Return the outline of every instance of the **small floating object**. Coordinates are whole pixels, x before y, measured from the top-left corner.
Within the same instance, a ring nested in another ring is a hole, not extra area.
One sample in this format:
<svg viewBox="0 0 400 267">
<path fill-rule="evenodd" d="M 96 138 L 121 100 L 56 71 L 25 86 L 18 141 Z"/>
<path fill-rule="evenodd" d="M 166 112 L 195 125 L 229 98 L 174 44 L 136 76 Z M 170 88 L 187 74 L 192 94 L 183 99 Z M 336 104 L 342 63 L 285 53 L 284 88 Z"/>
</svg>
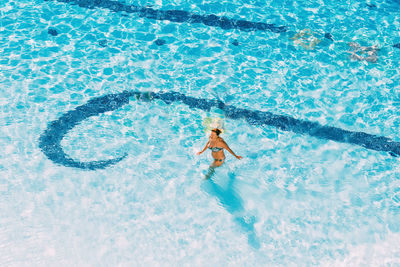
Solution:
<svg viewBox="0 0 400 267">
<path fill-rule="evenodd" d="M 330 33 L 325 33 L 324 37 L 327 39 L 332 40 L 330 41 L 334 41 L 333 38 L 332 34 Z"/>
<path fill-rule="evenodd" d="M 157 39 L 157 41 L 156 39 L 154 43 L 159 46 L 161 46 L 167 43 L 166 42 L 166 41 L 162 39 Z"/>
<path fill-rule="evenodd" d="M 57 30 L 54 28 L 49 28 L 48 30 L 48 34 L 52 35 L 53 36 L 57 36 L 58 34 Z"/>
<path fill-rule="evenodd" d="M 313 50 L 318 43 L 322 41 L 320 40 L 314 36 L 312 31 L 309 29 L 304 29 L 293 36 L 295 37 L 289 38 L 292 39 L 295 45 L 299 45 L 303 47 L 304 49 L 309 50 Z"/>
<path fill-rule="evenodd" d="M 105 47 L 107 46 L 107 40 L 105 39 L 101 39 L 103 40 L 99 40 L 98 42 L 100 46 Z"/>
<path fill-rule="evenodd" d="M 396 43 L 398 44 L 394 44 L 393 47 L 398 48 L 400 49 L 400 43 Z"/>
<path fill-rule="evenodd" d="M 230 43 L 235 46 L 239 46 L 239 44 L 238 40 L 234 39 L 236 40 L 234 40 Z"/>
</svg>

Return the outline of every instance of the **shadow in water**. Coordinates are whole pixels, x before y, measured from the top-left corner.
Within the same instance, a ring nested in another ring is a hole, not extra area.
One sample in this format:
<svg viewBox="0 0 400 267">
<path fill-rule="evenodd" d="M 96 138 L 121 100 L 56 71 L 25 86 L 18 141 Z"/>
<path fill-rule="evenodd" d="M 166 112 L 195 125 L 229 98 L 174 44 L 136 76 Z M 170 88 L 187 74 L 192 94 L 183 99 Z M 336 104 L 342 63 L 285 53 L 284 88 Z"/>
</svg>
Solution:
<svg viewBox="0 0 400 267">
<path fill-rule="evenodd" d="M 223 187 L 214 182 L 212 178 L 205 180 L 202 184 L 202 189 L 210 195 L 215 197 L 223 208 L 232 215 L 234 220 L 243 231 L 247 234 L 248 238 L 248 244 L 257 250 L 260 246 L 259 240 L 255 232 L 254 225 L 256 218 L 252 216 L 247 215 L 243 206 L 243 201 L 240 196 L 235 190 L 234 186 L 235 180 L 235 174 L 231 172 L 228 174 L 229 180 L 227 186 Z"/>
</svg>

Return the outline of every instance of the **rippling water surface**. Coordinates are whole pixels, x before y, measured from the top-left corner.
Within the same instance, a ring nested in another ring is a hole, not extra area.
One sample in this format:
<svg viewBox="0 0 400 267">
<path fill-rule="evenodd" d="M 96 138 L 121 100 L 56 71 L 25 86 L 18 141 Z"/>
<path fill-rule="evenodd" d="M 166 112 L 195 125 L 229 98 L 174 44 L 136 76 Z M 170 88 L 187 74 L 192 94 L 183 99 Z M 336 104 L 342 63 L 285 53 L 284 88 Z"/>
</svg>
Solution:
<svg viewBox="0 0 400 267">
<path fill-rule="evenodd" d="M 112 8 L 88 8 L 87 4 L 76 5 L 69 1 L 5 1 L 0 2 L 0 147 L 0 265 L 11 266 L 77 265 L 82 266 L 162 266 L 166 265 L 233 266 L 396 266 L 400 264 L 400 176 L 399 159 L 388 154 L 349 144 L 325 140 L 268 127 L 253 126 L 242 120 L 225 119 L 227 131 L 222 136 L 235 152 L 245 158 L 239 162 L 229 154 L 223 168 L 218 168 L 212 180 L 202 180 L 211 160 L 211 155 L 195 156 L 207 140 L 202 124 L 205 118 L 223 117 L 223 112 L 215 108 L 208 112 L 175 103 L 133 101 L 117 110 L 88 118 L 69 131 L 61 143 L 66 154 L 78 161 L 104 160 L 128 154 L 125 159 L 111 167 L 93 171 L 67 167 L 51 162 L 39 148 L 39 138 L 51 122 L 93 98 L 127 90 L 161 92 L 173 91 L 197 98 L 217 99 L 235 107 L 270 112 L 349 130 L 384 136 L 399 142 L 400 49 L 392 46 L 400 42 L 398 32 L 400 27 L 399 4 L 395 1 L 366 2 L 300 1 L 222 1 L 125 1 L 123 5 L 143 8 L 145 13 L 114 12 Z M 210 14 L 234 21 L 245 21 L 286 27 L 282 32 L 238 28 L 227 29 L 206 21 Z M 351 41 L 381 47 L 377 64 L 351 60 L 347 52 Z M 183 10 L 202 17 L 201 22 L 161 20 L 142 15 L 152 10 Z M 312 51 L 295 44 L 292 38 L 303 29 L 310 29 L 319 42 Z"/>
</svg>

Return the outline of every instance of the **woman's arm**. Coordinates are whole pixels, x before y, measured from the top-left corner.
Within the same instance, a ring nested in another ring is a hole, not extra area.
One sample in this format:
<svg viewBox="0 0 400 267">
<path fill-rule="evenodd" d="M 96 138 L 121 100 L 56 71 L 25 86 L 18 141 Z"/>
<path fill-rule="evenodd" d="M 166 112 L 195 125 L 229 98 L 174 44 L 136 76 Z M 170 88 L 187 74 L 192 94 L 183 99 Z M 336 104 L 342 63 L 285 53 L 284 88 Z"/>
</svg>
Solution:
<svg viewBox="0 0 400 267">
<path fill-rule="evenodd" d="M 195 153 L 198 155 L 202 154 L 207 148 L 210 141 L 208 141 L 202 151 Z"/>
<path fill-rule="evenodd" d="M 237 156 L 229 147 L 226 142 L 222 139 L 221 138 L 222 147 L 226 149 L 228 151 L 235 157 L 238 159 L 242 159 L 242 158 L 241 156 Z"/>
</svg>

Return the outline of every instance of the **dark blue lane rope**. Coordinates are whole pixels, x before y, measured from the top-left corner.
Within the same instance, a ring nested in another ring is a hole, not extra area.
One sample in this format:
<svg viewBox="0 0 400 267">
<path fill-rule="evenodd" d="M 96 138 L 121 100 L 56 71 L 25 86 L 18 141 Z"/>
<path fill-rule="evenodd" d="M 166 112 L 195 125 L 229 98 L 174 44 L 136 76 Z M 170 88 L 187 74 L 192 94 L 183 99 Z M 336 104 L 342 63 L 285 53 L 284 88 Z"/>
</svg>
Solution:
<svg viewBox="0 0 400 267">
<path fill-rule="evenodd" d="M 122 93 L 105 95 L 101 97 L 93 98 L 83 105 L 79 106 L 73 110 L 66 113 L 56 120 L 48 124 L 47 128 L 39 138 L 39 146 L 45 155 L 54 162 L 65 166 L 91 170 L 102 169 L 117 163 L 126 157 L 127 154 L 117 158 L 102 161 L 80 162 L 71 158 L 66 154 L 61 146 L 61 142 L 65 135 L 73 128 L 82 121 L 90 117 L 95 116 L 108 111 L 112 111 L 118 109 L 124 105 L 129 103 L 131 97 L 135 96 L 138 101 L 150 101 L 154 99 L 159 99 L 167 104 L 176 103 L 182 103 L 194 109 L 200 109 L 205 111 L 209 111 L 215 107 L 223 110 L 226 117 L 235 120 L 242 119 L 246 120 L 249 124 L 259 126 L 272 126 L 285 131 L 289 131 L 300 134 L 306 134 L 317 138 L 352 144 L 364 147 L 372 150 L 389 152 L 392 156 L 396 156 L 400 155 L 400 143 L 385 137 L 373 135 L 362 132 L 354 132 L 335 127 L 320 125 L 319 123 L 296 119 L 292 117 L 284 115 L 277 115 L 270 112 L 238 108 L 234 106 L 228 105 L 219 100 L 214 100 L 190 97 L 177 92 L 156 93 L 150 92 L 145 93 L 132 91 L 123 91 Z"/>
<path fill-rule="evenodd" d="M 226 30 L 231 29 L 238 29 L 242 31 L 269 31 L 277 33 L 288 31 L 285 26 L 276 26 L 273 24 L 269 24 L 261 22 L 254 22 L 243 20 L 232 19 L 215 15 L 214 14 L 204 15 L 195 14 L 187 11 L 179 10 L 164 10 L 154 9 L 150 7 L 144 7 L 126 4 L 111 0 L 57 0 L 55 1 L 79 5 L 81 7 L 92 9 L 93 8 L 104 8 L 114 12 L 119 12 L 134 13 L 141 17 L 158 20 L 165 20 L 173 22 L 185 23 L 198 23 L 214 27 L 218 27 Z"/>
</svg>

